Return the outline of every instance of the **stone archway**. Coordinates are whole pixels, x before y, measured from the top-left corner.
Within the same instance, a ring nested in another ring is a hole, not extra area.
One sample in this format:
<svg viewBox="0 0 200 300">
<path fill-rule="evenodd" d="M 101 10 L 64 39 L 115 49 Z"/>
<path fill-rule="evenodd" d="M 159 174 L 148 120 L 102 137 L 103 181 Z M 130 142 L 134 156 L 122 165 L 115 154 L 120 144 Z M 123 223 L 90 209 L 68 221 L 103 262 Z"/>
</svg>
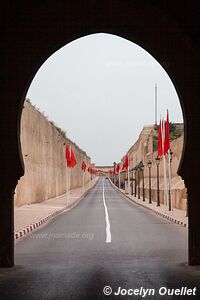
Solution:
<svg viewBox="0 0 200 300">
<path fill-rule="evenodd" d="M 101 0 L 97 3 L 91 0 L 84 2 L 79 0 L 75 2 L 69 1 L 60 1 L 56 3 L 51 0 L 47 2 L 29 4 L 25 0 L 17 4 L 5 1 L 2 5 L 4 30 L 1 42 L 3 57 L 2 73 L 3 79 L 3 89 L 1 89 L 1 104 L 0 131 L 1 142 L 0 155 L 1 176 L 0 181 L 0 266 L 13 266 L 14 262 L 13 219 L 13 195 L 17 182 L 24 172 L 19 139 L 19 127 L 24 98 L 31 81 L 42 63 L 52 54 L 61 47 L 75 39 L 91 33 L 104 32 L 120 36 L 136 43 L 148 51 L 162 65 L 169 75 L 177 90 L 184 115 L 186 141 L 184 146 L 185 150 L 179 170 L 179 174 L 183 177 L 188 188 L 189 204 L 189 264 L 200 264 L 200 219 L 198 215 L 200 207 L 198 196 L 198 167 L 200 163 L 200 159 L 197 154 L 200 149 L 200 145 L 196 140 L 200 129 L 198 105 L 200 92 L 199 77 L 199 70 L 200 60 L 198 51 L 199 47 L 198 33 L 195 26 L 197 21 L 199 4 L 190 4 L 180 7 L 179 2 L 169 1 L 166 5 L 158 1 Z"/>
</svg>

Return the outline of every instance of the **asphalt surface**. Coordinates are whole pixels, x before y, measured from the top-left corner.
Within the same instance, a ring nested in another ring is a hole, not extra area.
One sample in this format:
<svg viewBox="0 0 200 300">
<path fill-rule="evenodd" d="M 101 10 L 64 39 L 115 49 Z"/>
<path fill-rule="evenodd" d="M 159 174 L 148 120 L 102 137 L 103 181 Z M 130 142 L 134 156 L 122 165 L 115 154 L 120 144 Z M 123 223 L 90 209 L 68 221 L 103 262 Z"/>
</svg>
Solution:
<svg viewBox="0 0 200 300">
<path fill-rule="evenodd" d="M 111 186 L 108 180 L 100 179 L 97 184 L 75 208 L 58 216 L 45 226 L 20 241 L 16 243 L 15 256 L 15 268 L 0 269 L 0 300 L 15 299 L 23 300 L 36 299 L 159 299 L 200 299 L 199 293 L 200 287 L 200 268 L 187 266 L 187 229 L 163 219 L 128 200 Z M 197 288 L 196 296 L 176 296 L 158 295 L 161 287 L 168 289 L 186 287 Z M 151 289 L 155 292 L 147 290 L 147 294 L 144 298 L 144 291 L 139 295 L 113 295 L 120 287 L 137 293 L 136 289 Z M 102 289 L 106 286 L 110 286 L 114 292 L 109 296 L 105 296 Z"/>
</svg>

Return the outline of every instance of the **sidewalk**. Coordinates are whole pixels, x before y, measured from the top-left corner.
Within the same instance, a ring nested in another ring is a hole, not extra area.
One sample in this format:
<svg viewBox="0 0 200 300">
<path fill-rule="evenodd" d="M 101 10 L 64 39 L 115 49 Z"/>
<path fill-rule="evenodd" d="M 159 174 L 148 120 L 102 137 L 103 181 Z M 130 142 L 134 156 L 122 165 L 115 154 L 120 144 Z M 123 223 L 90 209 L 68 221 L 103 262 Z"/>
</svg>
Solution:
<svg viewBox="0 0 200 300">
<path fill-rule="evenodd" d="M 66 194 L 42 202 L 29 205 L 24 205 L 20 207 L 16 207 L 14 210 L 14 219 L 15 223 L 14 227 L 15 233 L 15 239 L 19 239 L 20 237 L 24 236 L 40 226 L 54 217 L 59 214 L 66 210 L 70 210 L 81 200 L 82 200 L 85 195 L 98 181 L 98 177 L 93 179 L 90 183 L 86 185 L 84 190 L 84 192 L 82 188 L 75 189 L 70 191 L 70 198 L 67 200 Z"/>
<path fill-rule="evenodd" d="M 144 202 L 141 196 L 139 200 L 138 198 L 131 195 L 125 194 L 125 191 L 115 186 L 111 180 L 110 181 L 111 183 L 117 191 L 122 193 L 123 194 L 130 200 L 141 206 L 146 208 L 150 210 L 160 216 L 172 222 L 180 225 L 186 227 L 188 227 L 188 217 L 185 216 L 186 212 L 182 210 L 174 208 L 173 207 L 173 211 L 169 211 L 162 203 L 160 207 L 157 207 L 157 203 L 153 201 L 152 200 L 152 204 L 150 204 L 148 203 L 149 199 L 145 199 L 145 201 Z"/>
</svg>

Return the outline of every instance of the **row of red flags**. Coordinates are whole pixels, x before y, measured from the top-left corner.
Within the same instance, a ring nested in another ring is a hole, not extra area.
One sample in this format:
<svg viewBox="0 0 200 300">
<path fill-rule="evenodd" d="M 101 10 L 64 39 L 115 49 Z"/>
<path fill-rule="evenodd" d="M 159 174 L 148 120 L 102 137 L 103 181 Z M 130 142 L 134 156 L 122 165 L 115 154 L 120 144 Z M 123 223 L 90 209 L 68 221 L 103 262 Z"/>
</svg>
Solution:
<svg viewBox="0 0 200 300">
<path fill-rule="evenodd" d="M 160 119 L 160 122 L 158 130 L 158 156 L 161 158 L 164 154 L 165 156 L 170 148 L 170 137 L 169 118 L 169 114 L 167 109 L 167 116 L 166 121 L 162 120 L 162 122 Z M 126 154 L 123 165 L 121 170 L 128 170 L 129 166 L 130 166 L 130 162 L 128 154 Z M 119 173 L 120 169 L 120 164 L 119 162 L 116 166 L 116 168 L 112 170 L 109 170 L 109 174 L 114 174 Z"/>
<path fill-rule="evenodd" d="M 128 170 L 129 166 L 130 166 L 130 162 L 128 154 L 126 154 L 123 165 L 121 170 Z M 116 168 L 109 170 L 108 173 L 112 175 L 112 174 L 116 174 L 119 173 L 120 169 L 120 164 L 119 162 L 116 166 Z"/>
<path fill-rule="evenodd" d="M 66 158 L 67 166 L 68 168 L 72 168 L 76 166 L 77 165 L 77 161 L 71 146 L 66 145 Z M 84 171 L 88 170 L 89 173 L 94 174 L 96 175 L 99 171 L 99 170 L 92 168 L 89 166 L 88 169 L 87 168 L 87 166 L 84 160 L 82 163 L 82 170 Z"/>
<path fill-rule="evenodd" d="M 88 171 L 89 173 L 97 175 L 97 174 L 99 171 L 99 170 L 89 167 L 88 166 Z"/>
<path fill-rule="evenodd" d="M 167 117 L 166 121 L 162 120 L 162 122 L 160 119 L 160 122 L 158 130 L 158 155 L 160 158 L 167 153 L 170 148 L 170 138 L 169 119 L 169 115 L 167 110 Z M 71 146 L 66 145 L 66 155 L 67 167 L 72 168 L 76 166 L 77 162 L 77 161 Z M 88 169 L 86 164 L 83 160 L 82 165 L 82 170 L 84 171 L 87 169 L 89 173 L 94 174 L 96 174 L 100 171 L 89 166 Z M 125 157 L 123 165 L 121 170 L 128 170 L 129 166 L 130 166 L 130 162 L 128 154 L 126 154 Z M 114 170 L 109 170 L 109 174 L 114 174 L 119 173 L 120 169 L 120 164 L 119 162 Z"/>
</svg>

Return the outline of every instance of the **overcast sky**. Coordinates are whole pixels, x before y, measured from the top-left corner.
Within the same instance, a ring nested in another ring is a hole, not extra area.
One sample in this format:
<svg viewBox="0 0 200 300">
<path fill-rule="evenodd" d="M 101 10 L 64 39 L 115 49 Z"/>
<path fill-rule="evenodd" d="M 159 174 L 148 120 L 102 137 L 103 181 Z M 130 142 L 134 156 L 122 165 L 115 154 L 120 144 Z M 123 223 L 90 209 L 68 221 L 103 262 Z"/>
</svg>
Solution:
<svg viewBox="0 0 200 300">
<path fill-rule="evenodd" d="M 66 130 L 67 136 L 80 146 L 91 158 L 97 165 L 111 165 L 114 161 L 118 162 L 136 140 L 145 124 L 154 124 L 154 95 L 155 83 L 158 87 L 158 115 L 165 116 L 168 107 L 171 122 L 183 122 L 182 112 L 176 91 L 168 75 L 158 62 L 144 49 L 133 43 L 117 36 L 106 34 L 94 34 L 76 40 L 68 44 L 55 53 L 41 66 L 31 84 L 27 96 L 34 104 L 59 126 Z"/>
</svg>

